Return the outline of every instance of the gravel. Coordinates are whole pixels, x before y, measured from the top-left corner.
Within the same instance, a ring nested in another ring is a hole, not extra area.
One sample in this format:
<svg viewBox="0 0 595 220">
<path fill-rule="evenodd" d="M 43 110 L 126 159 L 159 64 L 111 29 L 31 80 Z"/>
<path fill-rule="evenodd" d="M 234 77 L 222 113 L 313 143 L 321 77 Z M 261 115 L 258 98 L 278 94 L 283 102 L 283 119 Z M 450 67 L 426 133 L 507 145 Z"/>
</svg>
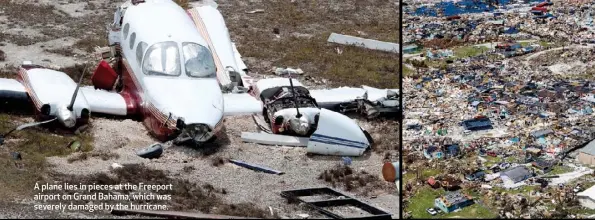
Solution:
<svg viewBox="0 0 595 220">
<path fill-rule="evenodd" d="M 92 131 L 96 141 L 94 151 L 108 151 L 118 154 L 120 158 L 105 160 L 94 158 L 68 163 L 67 158 L 59 157 L 53 157 L 49 159 L 50 163 L 55 166 L 55 171 L 66 174 L 72 174 L 81 175 L 108 171 L 112 163 L 127 164 L 135 163 L 144 164 L 154 169 L 169 171 L 173 177 L 186 179 L 198 183 L 207 183 L 226 190 L 225 200 L 230 203 L 252 202 L 264 209 L 270 207 L 282 216 L 297 218 L 299 213 L 308 213 L 305 209 L 299 210 L 298 206 L 286 204 L 285 199 L 280 196 L 280 192 L 286 190 L 330 186 L 323 181 L 318 179 L 319 174 L 341 163 L 341 158 L 333 156 L 307 156 L 305 148 L 276 146 L 267 146 L 242 142 L 240 135 L 243 131 L 258 132 L 250 116 L 234 116 L 226 119 L 224 133 L 221 133 L 216 143 L 216 154 L 206 156 L 201 150 L 183 146 L 175 146 L 167 147 L 162 157 L 153 160 L 143 159 L 137 156 L 135 152 L 155 142 L 147 133 L 142 123 L 130 120 L 121 121 L 106 119 L 93 119 Z M 366 198 L 356 197 L 398 216 L 399 211 L 398 198 L 396 191 L 371 194 Z M 255 172 L 229 163 L 216 167 L 211 164 L 214 157 L 231 158 L 265 166 L 284 171 L 285 175 L 275 175 Z M 363 170 L 382 178 L 380 173 L 382 166 L 383 155 L 374 153 L 360 158 L 353 158 L 352 167 L 356 170 Z M 190 166 L 195 169 L 185 173 L 184 168 Z"/>
</svg>

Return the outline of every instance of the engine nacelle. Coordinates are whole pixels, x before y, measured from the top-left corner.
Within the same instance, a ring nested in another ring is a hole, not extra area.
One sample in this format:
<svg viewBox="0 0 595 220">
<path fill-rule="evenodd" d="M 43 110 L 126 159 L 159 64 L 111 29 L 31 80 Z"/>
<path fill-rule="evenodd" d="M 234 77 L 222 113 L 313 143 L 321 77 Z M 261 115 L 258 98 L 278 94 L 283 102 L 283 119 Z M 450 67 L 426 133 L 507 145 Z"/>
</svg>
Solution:
<svg viewBox="0 0 595 220">
<path fill-rule="evenodd" d="M 115 84 L 118 77 L 118 75 L 117 74 L 109 64 L 109 63 L 105 61 L 101 61 L 98 66 L 93 75 L 91 79 L 93 84 L 96 89 L 100 89 L 107 90 L 109 91 L 113 89 L 114 85 Z"/>
</svg>

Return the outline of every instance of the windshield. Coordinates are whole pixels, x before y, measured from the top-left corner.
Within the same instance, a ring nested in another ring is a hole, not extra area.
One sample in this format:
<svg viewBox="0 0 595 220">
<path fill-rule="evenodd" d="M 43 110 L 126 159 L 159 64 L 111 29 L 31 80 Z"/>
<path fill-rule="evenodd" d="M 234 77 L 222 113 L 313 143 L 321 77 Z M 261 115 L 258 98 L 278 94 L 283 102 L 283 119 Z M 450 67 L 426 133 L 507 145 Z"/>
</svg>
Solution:
<svg viewBox="0 0 595 220">
<path fill-rule="evenodd" d="M 194 43 L 183 43 L 183 49 L 184 63 L 187 75 L 191 77 L 210 78 L 216 76 L 216 67 L 211 52 L 205 47 L 201 45 Z"/>
<path fill-rule="evenodd" d="M 157 43 L 151 46 L 147 51 L 143 60 L 143 72 L 148 75 L 180 76 L 181 70 L 179 50 L 176 42 L 169 42 L 165 42 Z"/>
</svg>

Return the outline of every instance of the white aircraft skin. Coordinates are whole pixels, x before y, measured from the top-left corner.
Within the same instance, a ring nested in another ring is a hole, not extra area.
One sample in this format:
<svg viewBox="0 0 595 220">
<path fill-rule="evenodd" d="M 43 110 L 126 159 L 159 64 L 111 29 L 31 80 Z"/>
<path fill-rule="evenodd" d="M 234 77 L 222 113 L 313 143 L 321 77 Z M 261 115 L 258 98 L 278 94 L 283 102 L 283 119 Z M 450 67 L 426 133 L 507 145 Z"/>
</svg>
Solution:
<svg viewBox="0 0 595 220">
<path fill-rule="evenodd" d="M 148 0 L 137 4 L 125 3 L 115 14 L 114 26 L 110 27 L 109 42 L 119 44 L 120 55 L 114 69 L 102 61 L 92 76 L 94 87 L 81 87 L 70 111 L 68 107 L 78 84 L 64 73 L 28 64 L 22 66 L 17 80 L 0 78 L 0 98 L 28 98 L 35 107 L 38 116 L 57 118 L 65 127 L 72 128 L 77 124 L 86 123 L 92 112 L 141 119 L 146 128 L 161 142 L 177 138 L 193 139 L 197 143 L 210 142 L 223 127 L 224 116 L 260 114 L 263 110 L 263 104 L 259 96 L 261 91 L 277 86 L 286 86 L 290 80 L 281 78 L 265 79 L 256 83 L 245 73 L 246 67 L 230 38 L 222 16 L 214 6 L 201 6 L 186 11 L 171 0 Z M 357 156 L 362 154 L 371 144 L 355 121 L 339 113 L 321 109 L 318 128 L 311 138 L 308 148 L 311 152 L 325 154 Z M 367 88 L 340 88 L 328 90 L 309 90 L 319 104 L 342 103 L 369 93 Z M 249 93 L 223 93 L 221 89 L 232 84 L 230 72 L 239 72 L 241 86 L 251 89 Z M 119 74 L 122 87 L 112 92 L 113 83 Z M 111 85 L 96 83 L 96 79 L 103 82 L 108 81 Z M 298 81 L 294 80 L 295 86 L 302 86 Z"/>
<path fill-rule="evenodd" d="M 193 56 L 205 56 L 202 62 L 215 65 L 207 43 L 200 34 L 194 23 L 185 11 L 175 3 L 171 1 L 149 1 L 127 7 L 123 20 L 120 42 L 123 68 L 121 72 L 124 86 L 121 93 L 128 94 L 125 98 L 128 103 L 133 103 L 136 108 L 129 108 L 128 115 L 139 114 L 143 115 L 143 124 L 152 131 L 159 139 L 164 140 L 178 132 L 177 123 L 178 119 L 184 122 L 185 126 L 204 126 L 208 133 L 200 135 L 196 141 L 203 142 L 212 137 L 221 127 L 224 113 L 223 96 L 218 83 L 215 68 L 210 76 L 204 77 L 192 77 L 187 74 L 187 66 L 184 61 L 189 54 L 194 52 Z M 155 65 L 169 65 L 176 70 L 174 76 L 164 75 L 148 75 L 148 70 L 143 68 L 143 64 L 152 63 L 151 58 L 156 59 Z M 156 46 L 171 43 L 170 51 L 165 51 L 165 60 L 161 50 L 155 50 L 154 54 L 149 54 L 152 46 Z M 202 55 L 193 51 L 185 54 L 183 45 L 193 45 L 204 50 Z M 157 58 L 149 57 L 155 54 Z"/>
</svg>

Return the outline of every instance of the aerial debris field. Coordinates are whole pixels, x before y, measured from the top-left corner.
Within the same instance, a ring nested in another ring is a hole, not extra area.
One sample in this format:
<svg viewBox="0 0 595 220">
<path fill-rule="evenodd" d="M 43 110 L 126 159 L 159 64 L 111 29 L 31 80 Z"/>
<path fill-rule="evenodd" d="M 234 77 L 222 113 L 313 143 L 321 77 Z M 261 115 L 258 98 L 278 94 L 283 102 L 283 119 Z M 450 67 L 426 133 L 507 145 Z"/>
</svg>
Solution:
<svg viewBox="0 0 595 220">
<path fill-rule="evenodd" d="M 379 110 L 365 115 L 355 114 L 326 113 L 322 111 L 319 121 L 327 121 L 322 114 L 333 115 L 340 123 L 361 127 L 362 137 L 371 141 L 366 151 L 343 157 L 342 150 L 334 155 L 310 154 L 311 147 L 255 144 L 242 140 L 243 133 L 261 134 L 263 128 L 252 115 L 225 116 L 222 125 L 213 142 L 200 144 L 159 140 L 141 120 L 120 115 L 93 114 L 88 123 L 68 130 L 55 121 L 17 131 L 0 139 L 0 160 L 5 161 L 0 167 L 0 218 L 66 218 L 115 217 L 108 212 L 83 210 L 62 212 L 33 210 L 35 205 L 48 204 L 58 205 L 57 201 L 34 201 L 35 183 L 104 184 L 172 184 L 174 190 L 158 192 L 159 195 L 171 195 L 171 200 L 156 202 L 170 210 L 196 213 L 207 217 L 211 215 L 262 218 L 330 218 L 318 211 L 288 201 L 281 193 L 285 191 L 328 187 L 376 208 L 394 218 L 398 217 L 400 205 L 395 183 L 384 180 L 381 172 L 384 163 L 399 161 L 398 120 L 392 117 L 383 117 L 380 113 L 393 111 L 397 93 L 393 89 L 398 89 L 398 53 L 326 42 L 330 35 L 335 33 L 394 43 L 398 42 L 398 1 L 327 1 L 315 4 L 307 1 L 278 1 L 216 1 L 215 7 L 222 14 L 231 39 L 249 70 L 246 74 L 255 81 L 293 76 L 291 89 L 297 81 L 314 92 L 339 87 L 353 87 L 357 91 L 382 91 L 381 107 L 372 106 L 370 99 L 361 99 L 367 109 Z M 89 86 L 97 86 L 91 78 L 109 45 L 107 26 L 114 22 L 114 11 L 125 2 L 116 0 L 64 1 L 35 1 L 0 1 L 0 78 L 17 79 L 20 66 L 26 61 L 44 68 L 24 65 L 30 77 L 37 70 L 51 69 L 63 72 L 74 81 L 74 89 L 82 73 L 81 89 L 89 101 Z M 8 100 L 0 102 L 0 133 L 4 134 L 17 126 L 34 121 L 35 105 L 17 100 Z M 331 211 L 342 216 L 362 216 L 363 211 L 348 207 Z M 213 1 L 175 1 L 190 9 Z M 122 197 L 133 194 L 125 190 L 103 191 Z M 68 111 L 76 111 L 79 100 L 74 98 Z M 87 198 L 74 202 L 81 206 L 92 204 Z M 273 126 L 271 135 L 279 136 Z M 55 119 L 69 126 L 61 117 Z M 302 137 L 307 142 L 315 138 Z M 71 193 L 57 190 L 56 194 Z M 167 119 L 163 126 L 170 126 Z"/>
<path fill-rule="evenodd" d="M 403 80 L 404 106 L 405 118 L 403 122 L 403 171 L 404 217 L 417 218 L 592 218 L 594 211 L 588 202 L 593 199 L 594 174 L 591 160 L 594 144 L 595 106 L 594 55 L 594 31 L 592 21 L 592 1 L 578 3 L 566 1 L 507 1 L 497 5 L 489 5 L 487 1 L 411 1 L 404 9 L 403 35 L 405 76 Z"/>
</svg>

